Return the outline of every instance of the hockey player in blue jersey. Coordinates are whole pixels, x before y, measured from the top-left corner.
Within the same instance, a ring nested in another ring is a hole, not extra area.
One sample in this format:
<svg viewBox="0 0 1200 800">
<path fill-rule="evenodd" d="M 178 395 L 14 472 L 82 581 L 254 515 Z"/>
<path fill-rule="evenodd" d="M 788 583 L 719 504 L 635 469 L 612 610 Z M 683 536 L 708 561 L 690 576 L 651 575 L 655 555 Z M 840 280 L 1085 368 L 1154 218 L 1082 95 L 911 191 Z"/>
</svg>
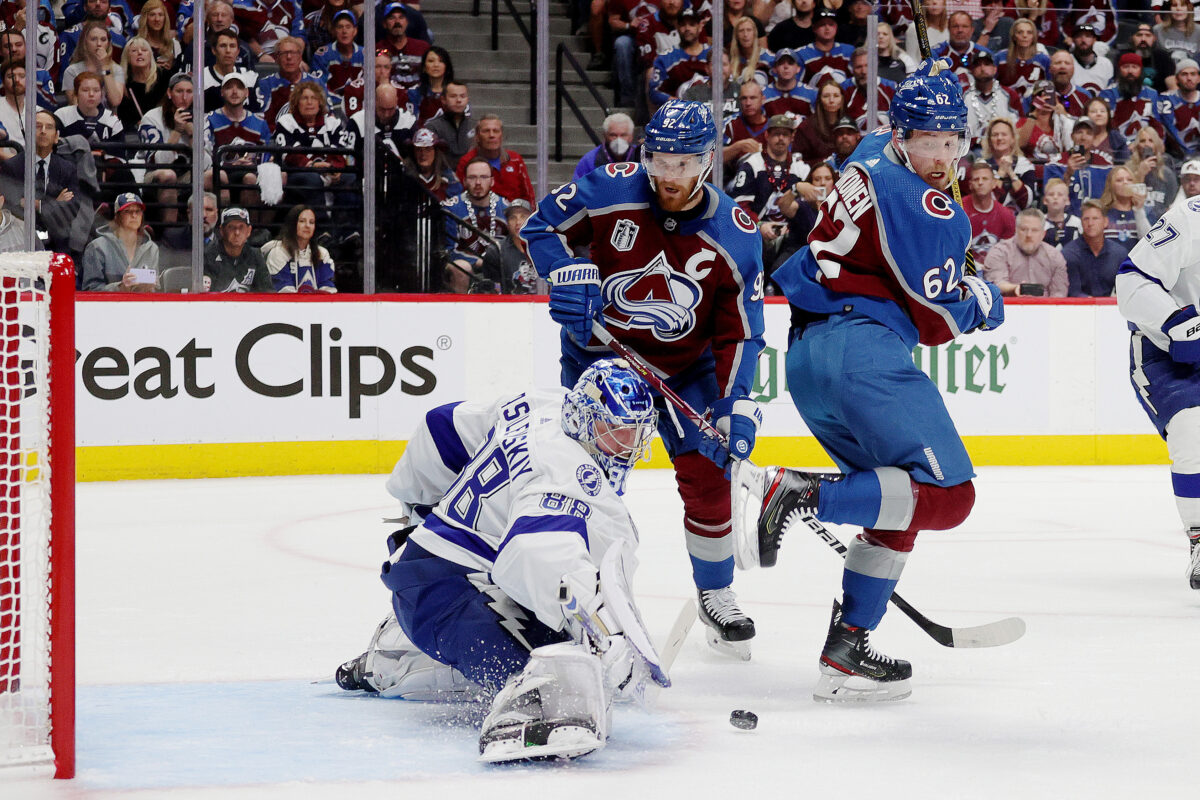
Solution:
<svg viewBox="0 0 1200 800">
<path fill-rule="evenodd" d="M 1200 590 L 1200 315 L 1196 312 L 1200 304 L 1200 197 L 1172 207 L 1133 248 L 1118 270 L 1115 287 L 1121 313 L 1129 322 L 1131 330 L 1130 363 L 1131 381 L 1140 403 L 1167 444 L 1176 505 L 1189 539 L 1190 560 L 1187 572 L 1190 588 Z"/>
<path fill-rule="evenodd" d="M 337 668 L 336 681 L 344 689 L 412 700 L 471 700 L 494 696 L 480 735 L 480 760 L 496 762 L 553 756 L 571 758 L 605 746 L 613 697 L 639 699 L 648 684 L 669 685 L 663 665 L 650 641 L 629 590 L 636 561 L 637 532 L 621 498 L 628 470 L 648 450 L 657 417 L 648 387 L 622 360 L 603 360 L 588 368 L 571 391 L 533 392 L 437 407 L 428 413 L 387 481 L 388 492 L 400 502 L 403 516 L 419 524 L 389 537 L 389 555 L 380 577 L 392 594 L 392 610 L 378 627 L 366 652 Z"/>
<path fill-rule="evenodd" d="M 741 466 L 735 484 L 749 486 L 762 514 L 749 548 L 764 567 L 774 565 L 783 530 L 793 513 L 810 514 L 828 522 L 863 526 L 864 532 L 850 544 L 843 576 L 843 600 L 836 604 L 823 652 L 815 698 L 824 701 L 900 699 L 910 693 L 911 664 L 874 652 L 867 634 L 880 623 L 919 530 L 951 529 L 965 520 L 974 503 L 972 464 L 934 383 L 913 364 L 912 350 L 917 343 L 936 345 L 982 326 L 995 327 L 1004 320 L 1000 292 L 994 284 L 962 273 L 971 229 L 965 213 L 946 193 L 955 165 L 968 149 L 967 114 L 958 80 L 940 63 L 928 60 L 898 87 L 890 111 L 892 127 L 865 136 L 831 195 L 824 202 L 808 245 L 772 275 L 792 304 L 793 323 L 787 360 L 787 382 L 794 402 L 811 431 L 842 472 L 828 477 L 784 469 Z M 739 520 L 743 501 L 740 494 L 734 509 Z"/>
<path fill-rule="evenodd" d="M 703 103 L 672 100 L 662 106 L 646 126 L 641 164 L 613 162 L 557 189 L 541 201 L 521 232 L 535 268 L 550 283 L 549 314 L 561 325 L 562 385 L 571 386 L 587 365 L 608 351 L 591 333 L 595 321 L 647 360 L 676 392 L 696 408 L 710 409 L 716 424 L 730 433 L 729 451 L 700 434 L 698 428 L 660 401 L 659 433 L 672 460 L 683 505 L 685 538 L 699 595 L 699 617 L 710 628 L 709 641 L 714 647 L 748 659 L 754 624 L 741 610 L 731 588 L 734 567 L 730 523 L 730 490 L 726 472 L 730 459 L 746 459 L 753 448 L 760 413 L 750 395 L 763 337 L 761 238 L 756 223 L 725 194 L 706 182 L 717 149 L 717 134 L 710 110 Z M 575 257 L 574 248 L 588 247 L 587 257 Z"/>
</svg>

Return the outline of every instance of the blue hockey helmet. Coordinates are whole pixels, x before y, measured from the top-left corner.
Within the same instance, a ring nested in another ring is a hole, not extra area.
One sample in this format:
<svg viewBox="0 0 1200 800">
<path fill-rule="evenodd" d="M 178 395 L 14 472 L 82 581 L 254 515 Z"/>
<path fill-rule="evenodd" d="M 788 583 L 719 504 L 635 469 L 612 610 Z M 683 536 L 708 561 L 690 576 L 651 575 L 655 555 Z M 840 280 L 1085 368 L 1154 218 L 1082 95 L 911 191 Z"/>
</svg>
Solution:
<svg viewBox="0 0 1200 800">
<path fill-rule="evenodd" d="M 928 131 L 965 132 L 967 128 L 968 114 L 959 80 L 945 59 L 925 59 L 913 74 L 904 80 L 896 90 L 888 110 L 893 127 L 905 131 Z"/>
<path fill-rule="evenodd" d="M 712 168 L 718 139 L 716 127 L 709 106 L 700 102 L 672 99 L 663 104 L 645 126 L 642 150 L 642 161 L 652 186 L 656 177 L 685 178 L 698 177 L 693 194 L 699 191 Z"/>
<path fill-rule="evenodd" d="M 657 420 L 657 412 L 648 386 L 623 359 L 603 359 L 594 363 L 586 369 L 563 400 L 562 427 L 567 434 L 581 443 L 605 473 L 610 484 L 619 495 L 623 492 L 628 471 L 640 459 L 648 455 Z"/>
</svg>

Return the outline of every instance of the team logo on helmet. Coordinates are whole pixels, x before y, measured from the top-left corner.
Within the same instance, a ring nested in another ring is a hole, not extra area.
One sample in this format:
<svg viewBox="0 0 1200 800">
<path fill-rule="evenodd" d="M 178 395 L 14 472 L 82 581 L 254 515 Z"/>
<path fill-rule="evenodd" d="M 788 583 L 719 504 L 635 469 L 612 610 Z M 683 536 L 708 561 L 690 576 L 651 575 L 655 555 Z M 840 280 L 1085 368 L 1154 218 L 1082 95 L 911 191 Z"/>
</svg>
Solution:
<svg viewBox="0 0 1200 800">
<path fill-rule="evenodd" d="M 662 251 L 645 268 L 615 274 L 605 280 L 602 289 L 606 322 L 626 330 L 635 329 L 649 330 L 656 339 L 665 342 L 677 341 L 691 331 L 695 324 L 695 311 L 703 295 L 699 284 L 687 276 L 673 270 Z"/>
<path fill-rule="evenodd" d="M 953 206 L 949 198 L 943 193 L 933 189 L 928 189 L 924 194 L 922 198 L 922 206 L 927 213 L 935 218 L 944 219 L 949 219 L 953 217 L 955 213 Z"/>
<path fill-rule="evenodd" d="M 612 163 L 605 166 L 606 173 L 611 177 L 628 177 L 633 175 L 636 171 L 637 165 L 631 162 L 618 162 Z"/>
<path fill-rule="evenodd" d="M 590 464 L 584 464 L 577 469 L 576 476 L 579 483 L 584 492 L 589 496 L 595 497 L 600 493 L 604 479 L 598 468 Z"/>
<path fill-rule="evenodd" d="M 627 252 L 632 249 L 639 231 L 639 226 L 630 219 L 621 219 L 615 226 L 610 239 L 610 243 L 614 249 L 620 252 Z"/>
</svg>

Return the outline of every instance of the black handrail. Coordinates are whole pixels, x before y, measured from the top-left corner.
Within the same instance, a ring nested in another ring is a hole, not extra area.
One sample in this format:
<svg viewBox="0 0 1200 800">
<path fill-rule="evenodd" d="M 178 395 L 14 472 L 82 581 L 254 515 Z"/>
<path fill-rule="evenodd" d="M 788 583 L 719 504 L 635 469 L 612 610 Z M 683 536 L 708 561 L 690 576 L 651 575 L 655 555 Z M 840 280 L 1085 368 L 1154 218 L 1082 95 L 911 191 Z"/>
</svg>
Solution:
<svg viewBox="0 0 1200 800">
<path fill-rule="evenodd" d="M 515 22 L 519 31 L 529 46 L 530 52 L 530 69 L 529 88 L 530 102 L 529 125 L 537 125 L 536 93 L 537 89 L 537 29 L 536 20 L 537 0 L 530 0 L 530 22 L 528 27 L 514 5 L 513 0 L 503 0 L 509 14 Z M 491 0 L 491 51 L 499 51 L 499 0 Z"/>
<path fill-rule="evenodd" d="M 567 88 L 563 78 L 563 63 L 565 58 L 580 77 L 583 83 L 602 110 L 606 118 L 610 113 L 610 109 L 583 68 L 564 42 L 559 44 L 556 49 L 555 90 L 556 100 L 555 123 L 555 162 L 562 162 L 563 100 L 568 104 L 573 114 L 595 145 L 602 144 L 602 138 L 592 127 Z"/>
</svg>

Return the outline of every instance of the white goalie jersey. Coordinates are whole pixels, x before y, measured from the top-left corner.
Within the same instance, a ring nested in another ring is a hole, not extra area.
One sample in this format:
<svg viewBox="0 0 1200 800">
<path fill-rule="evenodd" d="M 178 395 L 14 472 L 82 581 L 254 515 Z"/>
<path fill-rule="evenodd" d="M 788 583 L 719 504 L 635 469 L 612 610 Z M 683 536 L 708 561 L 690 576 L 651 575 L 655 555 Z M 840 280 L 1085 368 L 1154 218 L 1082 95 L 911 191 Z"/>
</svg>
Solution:
<svg viewBox="0 0 1200 800">
<path fill-rule="evenodd" d="M 623 564 L 627 583 L 635 570 L 636 528 L 624 505 L 588 452 L 561 429 L 563 390 L 509 396 L 490 403 L 462 403 L 443 406 L 429 412 L 388 479 L 387 488 L 394 497 L 424 519 L 409 539 L 436 556 L 490 574 L 496 585 L 550 628 L 560 631 L 565 623 L 558 594 L 561 581 L 569 575 L 581 585 L 595 585 L 598 567 L 608 549 L 618 542 L 625 542 Z"/>
<path fill-rule="evenodd" d="M 1121 314 L 1135 325 L 1160 349 L 1168 351 L 1170 341 L 1162 328 L 1168 317 L 1183 307 L 1196 305 L 1200 299 L 1200 196 L 1167 211 L 1131 251 L 1116 278 L 1116 292 Z"/>
</svg>

